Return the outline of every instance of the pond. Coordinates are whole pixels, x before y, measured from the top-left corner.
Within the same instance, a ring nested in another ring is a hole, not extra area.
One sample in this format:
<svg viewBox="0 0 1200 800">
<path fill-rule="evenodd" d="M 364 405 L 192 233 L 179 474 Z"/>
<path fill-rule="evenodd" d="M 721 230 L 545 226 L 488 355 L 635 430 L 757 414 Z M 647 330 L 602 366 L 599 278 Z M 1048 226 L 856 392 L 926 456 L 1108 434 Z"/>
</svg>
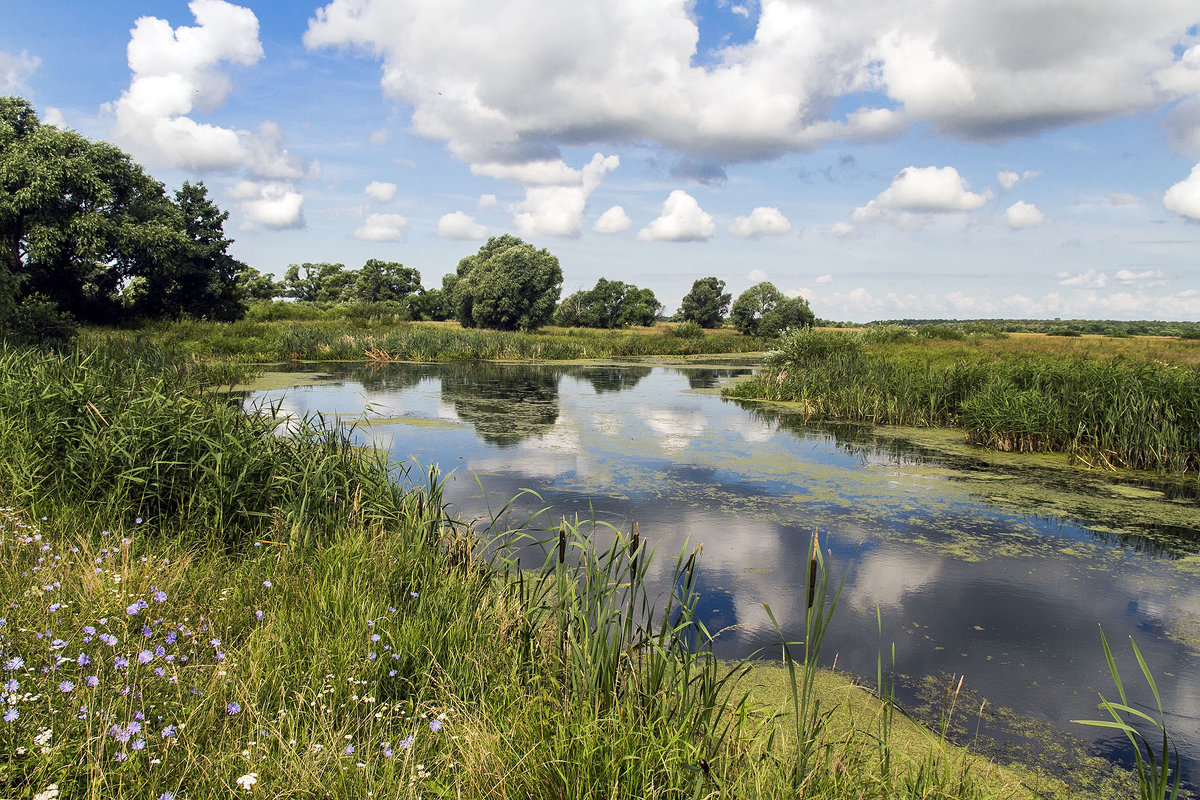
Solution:
<svg viewBox="0 0 1200 800">
<path fill-rule="evenodd" d="M 1001 454 L 970 447 L 955 432 L 810 425 L 788 407 L 726 401 L 718 393 L 723 383 L 750 374 L 752 364 L 727 361 L 705 365 L 615 364 L 413 364 L 320 366 L 324 373 L 275 376 L 247 395 L 246 408 L 275 404 L 282 413 L 366 420 L 355 432 L 399 460 L 440 466 L 453 512 L 466 519 L 483 518 L 526 488 L 538 492 L 517 502 L 524 513 L 550 505 L 552 518 L 594 517 L 627 530 L 634 521 L 656 548 L 655 577 L 666 582 L 679 552 L 701 544 L 700 610 L 722 656 L 779 656 L 779 638 L 763 604 L 767 604 L 791 640 L 803 632 L 806 551 L 813 531 L 818 531 L 836 577 L 848 576 L 825 650 L 840 670 L 873 678 L 879 652 L 890 662 L 893 643 L 903 702 L 936 721 L 946 689 L 964 678 L 955 718 L 960 738 L 996 754 L 1046 753 L 1050 737 L 1075 736 L 1089 752 L 1124 761 L 1130 756 L 1116 732 L 1074 725 L 1070 719 L 1098 719 L 1097 692 L 1113 695 L 1098 626 L 1108 635 L 1135 706 L 1153 709 L 1128 645 L 1132 634 L 1153 670 L 1192 785 L 1200 769 L 1200 515 L 1195 480 L 1174 485 L 1074 468 L 1062 457 Z"/>
</svg>

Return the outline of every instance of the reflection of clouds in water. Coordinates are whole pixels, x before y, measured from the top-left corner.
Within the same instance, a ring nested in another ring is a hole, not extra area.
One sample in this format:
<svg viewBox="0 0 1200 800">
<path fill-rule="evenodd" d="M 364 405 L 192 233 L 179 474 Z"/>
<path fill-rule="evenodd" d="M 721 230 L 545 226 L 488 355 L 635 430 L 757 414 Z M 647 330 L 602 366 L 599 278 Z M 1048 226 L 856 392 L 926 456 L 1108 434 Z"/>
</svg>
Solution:
<svg viewBox="0 0 1200 800">
<path fill-rule="evenodd" d="M 609 412 L 597 412 L 592 415 L 592 426 L 600 433 L 609 436 L 616 436 L 622 432 L 625 426 L 625 418 L 620 415 Z"/>
<path fill-rule="evenodd" d="M 904 596 L 917 591 L 936 581 L 941 573 L 941 559 L 902 554 L 890 550 L 870 552 L 860 558 L 854 568 L 855 574 L 854 581 L 845 598 L 852 608 L 865 611 L 873 611 L 876 607 L 885 608 L 900 606 Z"/>
<path fill-rule="evenodd" d="M 640 419 L 657 435 L 660 447 L 667 453 L 676 454 L 686 448 L 690 442 L 704 432 L 710 420 L 709 415 L 699 410 L 687 410 L 667 408 L 643 408 L 639 410 Z"/>
<path fill-rule="evenodd" d="M 778 426 L 765 420 L 744 415 L 727 415 L 722 418 L 723 425 L 726 430 L 735 433 L 744 441 L 751 444 L 764 444 L 774 439 L 778 432 Z"/>
</svg>

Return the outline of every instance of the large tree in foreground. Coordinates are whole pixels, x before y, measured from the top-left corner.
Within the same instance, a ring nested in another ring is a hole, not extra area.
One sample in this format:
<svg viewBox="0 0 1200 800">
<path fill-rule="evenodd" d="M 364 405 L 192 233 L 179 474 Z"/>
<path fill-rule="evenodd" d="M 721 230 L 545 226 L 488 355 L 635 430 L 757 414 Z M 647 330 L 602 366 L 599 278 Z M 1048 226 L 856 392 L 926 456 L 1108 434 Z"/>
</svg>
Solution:
<svg viewBox="0 0 1200 800">
<path fill-rule="evenodd" d="M 0 289 L 8 299 L 7 314 L 26 300 L 52 303 L 59 311 L 84 321 L 110 321 L 125 316 L 176 316 L 182 314 L 227 318 L 239 315 L 236 280 L 240 265 L 225 254 L 229 243 L 220 227 L 226 216 L 209 200 L 202 184 L 185 184 L 173 202 L 160 184 L 118 148 L 40 123 L 30 103 L 18 97 L 0 97 Z"/>
<path fill-rule="evenodd" d="M 690 292 L 683 299 L 679 316 L 681 320 L 693 322 L 704 328 L 715 328 L 721 325 L 724 316 L 729 307 L 731 295 L 724 292 L 725 283 L 715 277 L 706 277 L 695 281 Z"/>
<path fill-rule="evenodd" d="M 545 249 L 538 250 L 516 237 L 508 234 L 490 238 L 476 254 L 464 258 L 459 262 L 454 280 L 445 282 L 452 292 L 455 317 L 462 326 L 508 330 L 533 330 L 546 324 L 554 312 L 561 290 L 563 275 L 557 258 Z"/>
</svg>

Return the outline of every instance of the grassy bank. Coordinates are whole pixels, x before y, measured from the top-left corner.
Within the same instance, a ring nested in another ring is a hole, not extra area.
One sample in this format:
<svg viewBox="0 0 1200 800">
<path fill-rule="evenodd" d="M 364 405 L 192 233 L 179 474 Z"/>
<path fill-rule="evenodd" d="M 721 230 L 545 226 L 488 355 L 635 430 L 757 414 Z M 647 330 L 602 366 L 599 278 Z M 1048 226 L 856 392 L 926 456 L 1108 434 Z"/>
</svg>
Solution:
<svg viewBox="0 0 1200 800">
<path fill-rule="evenodd" d="M 916 337 L 904 328 L 891 327 L 855 332 L 806 331 L 789 334 L 766 358 L 766 370 L 755 379 L 726 390 L 730 397 L 797 402 L 811 418 L 915 426 L 963 427 L 969 440 L 1006 451 L 1065 451 L 1088 465 L 1182 473 L 1200 470 L 1200 345 L 1178 340 L 1113 340 L 1040 337 L 982 338 L 959 342 Z"/>
<path fill-rule="evenodd" d="M 211 798 L 238 795 L 325 797 L 960 797 L 1035 797 L 1016 777 L 909 723 L 876 696 L 817 671 L 820 636 L 837 593 L 818 569 L 806 647 L 792 646 L 768 693 L 759 673 L 720 663 L 709 653 L 707 633 L 692 617 L 695 558 L 677 561 L 674 597 L 654 600 L 643 591 L 649 553 L 644 541 L 566 523 L 555 531 L 546 564 L 529 573 L 479 559 L 480 532 L 444 516 L 436 479 L 423 489 L 405 488 L 378 454 L 348 446 L 336 430 L 304 426 L 295 437 L 277 437 L 268 420 L 242 415 L 205 387 L 215 375 L 204 363 L 163 360 L 154 351 L 113 348 L 66 356 L 0 350 L 0 597 L 0 663 L 4 713 L 0 725 L 0 796 L 29 797 L 55 786 L 59 797 Z"/>
<path fill-rule="evenodd" d="M 268 363 L 286 361 L 360 361 L 365 359 L 411 361 L 484 360 L 566 360 L 660 355 L 677 356 L 716 353 L 760 352 L 768 347 L 771 340 L 742 336 L 731 330 L 703 331 L 664 323 L 653 327 L 616 330 L 545 328 L 535 333 L 503 332 L 462 328 L 456 323 L 398 322 L 387 316 L 352 319 L 215 322 L 184 321 L 157 323 L 138 330 L 88 329 L 82 333 L 85 346 L 106 341 L 128 344 L 148 344 L 199 357 L 246 363 Z"/>
</svg>

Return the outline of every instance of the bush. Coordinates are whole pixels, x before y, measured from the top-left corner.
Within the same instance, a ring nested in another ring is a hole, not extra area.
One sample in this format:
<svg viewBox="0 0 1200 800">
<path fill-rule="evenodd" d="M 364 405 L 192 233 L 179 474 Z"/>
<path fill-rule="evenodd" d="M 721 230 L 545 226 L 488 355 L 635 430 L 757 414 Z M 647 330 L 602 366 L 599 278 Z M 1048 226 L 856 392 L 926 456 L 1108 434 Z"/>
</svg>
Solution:
<svg viewBox="0 0 1200 800">
<path fill-rule="evenodd" d="M 698 323 L 691 321 L 685 321 L 676 324 L 671 328 L 667 328 L 668 335 L 678 338 L 690 339 L 699 338 L 704 336 L 704 330 Z"/>
</svg>

